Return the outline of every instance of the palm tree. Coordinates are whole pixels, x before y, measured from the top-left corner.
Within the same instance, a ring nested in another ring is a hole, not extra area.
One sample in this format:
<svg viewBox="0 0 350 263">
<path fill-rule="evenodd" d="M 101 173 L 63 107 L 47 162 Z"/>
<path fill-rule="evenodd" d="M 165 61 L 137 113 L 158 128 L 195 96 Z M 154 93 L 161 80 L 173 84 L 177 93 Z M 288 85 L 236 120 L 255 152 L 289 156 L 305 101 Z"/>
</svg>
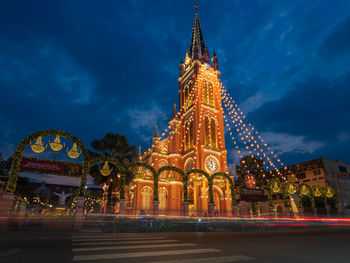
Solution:
<svg viewBox="0 0 350 263">
<path fill-rule="evenodd" d="M 136 147 L 130 144 L 125 136 L 117 134 L 111 133 L 107 133 L 104 137 L 100 139 L 96 139 L 91 142 L 91 147 L 98 152 L 96 153 L 91 152 L 91 155 L 99 156 L 103 155 L 104 156 L 111 157 L 115 159 L 124 166 L 125 170 L 128 168 L 128 164 L 133 161 L 136 157 Z M 109 186 L 108 191 L 107 205 L 107 209 L 109 209 L 111 205 L 111 197 L 113 189 L 120 187 L 120 178 L 118 178 L 118 174 L 121 172 L 117 167 L 112 164 L 108 164 L 112 166 L 112 171 L 110 175 L 106 177 L 102 176 L 100 173 L 97 165 L 91 168 L 90 173 L 94 180 L 96 184 L 101 184 L 106 182 Z M 125 180 L 125 185 L 131 182 L 133 178 L 133 173 L 127 173 Z"/>
</svg>

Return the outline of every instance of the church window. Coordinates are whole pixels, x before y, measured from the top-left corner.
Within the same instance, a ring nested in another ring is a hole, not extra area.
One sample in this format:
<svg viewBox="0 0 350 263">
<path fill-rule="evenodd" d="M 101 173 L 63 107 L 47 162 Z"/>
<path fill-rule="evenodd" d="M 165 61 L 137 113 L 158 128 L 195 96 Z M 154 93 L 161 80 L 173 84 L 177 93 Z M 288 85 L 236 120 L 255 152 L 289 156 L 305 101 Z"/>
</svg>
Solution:
<svg viewBox="0 0 350 263">
<path fill-rule="evenodd" d="M 206 80 L 204 80 L 203 83 L 203 89 L 204 103 L 208 103 L 208 89 Z"/>
<path fill-rule="evenodd" d="M 216 135 L 215 126 L 215 122 L 213 118 L 211 121 L 211 146 L 216 148 Z"/>
<path fill-rule="evenodd" d="M 205 145 L 210 145 L 210 134 L 209 121 L 208 117 L 205 117 Z"/>
<path fill-rule="evenodd" d="M 193 89 L 193 84 L 191 80 L 189 83 L 188 90 L 189 88 L 188 94 L 189 98 L 188 99 L 188 107 L 192 105 L 193 101 L 193 93 L 192 95 Z"/>
<path fill-rule="evenodd" d="M 185 164 L 185 172 L 187 172 L 192 169 L 194 168 L 194 164 L 193 159 L 189 159 Z"/>
<path fill-rule="evenodd" d="M 192 148 L 194 144 L 194 128 L 193 119 L 190 123 L 190 130 L 189 128 L 190 136 L 190 148 Z"/>
<path fill-rule="evenodd" d="M 187 108 L 188 102 L 188 86 L 186 86 L 185 89 L 185 110 Z"/>
<path fill-rule="evenodd" d="M 214 99 L 213 90 L 213 86 L 211 82 L 209 82 L 209 103 L 210 105 L 214 105 Z"/>
<path fill-rule="evenodd" d="M 189 149 L 190 147 L 190 130 L 188 121 L 185 125 L 185 151 Z"/>
</svg>

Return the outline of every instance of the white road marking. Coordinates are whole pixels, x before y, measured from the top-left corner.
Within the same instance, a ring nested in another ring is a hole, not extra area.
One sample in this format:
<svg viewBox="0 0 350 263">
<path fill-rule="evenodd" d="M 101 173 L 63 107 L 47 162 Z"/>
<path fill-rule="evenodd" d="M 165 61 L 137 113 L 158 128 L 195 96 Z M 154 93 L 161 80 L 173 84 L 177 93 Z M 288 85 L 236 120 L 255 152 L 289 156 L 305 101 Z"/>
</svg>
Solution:
<svg viewBox="0 0 350 263">
<path fill-rule="evenodd" d="M 77 242 L 81 242 L 98 241 L 102 241 L 119 240 L 163 240 L 166 238 L 158 237 L 132 237 L 134 238 L 128 237 L 113 237 L 109 238 L 96 238 L 80 239 L 72 239 L 72 241 Z"/>
<path fill-rule="evenodd" d="M 199 258 L 191 259 L 173 260 L 157 261 L 147 262 L 150 263 L 214 263 L 212 262 L 219 263 L 229 263 L 234 262 L 245 261 L 254 260 L 255 258 L 242 255 L 233 255 L 231 256 L 213 257 Z"/>
<path fill-rule="evenodd" d="M 143 252 L 121 253 L 106 254 L 86 255 L 81 255 L 73 256 L 73 261 L 83 261 L 92 260 L 113 259 L 119 259 L 137 257 L 161 256 L 177 255 L 192 254 L 198 254 L 207 253 L 220 252 L 220 250 L 216 249 L 208 248 L 210 249 L 199 249 L 183 250 L 161 251 L 151 251 Z"/>
<path fill-rule="evenodd" d="M 74 246 L 91 246 L 106 245 L 110 245 L 127 244 L 142 244 L 159 243 L 163 243 L 176 242 L 179 240 L 149 240 L 131 241 L 121 241 L 115 240 L 117 241 L 101 242 L 93 242 L 73 243 Z"/>
<path fill-rule="evenodd" d="M 196 246 L 196 244 L 190 243 L 175 243 L 173 244 L 164 244 L 148 245 L 128 246 L 108 246 L 100 247 L 80 248 L 76 248 L 72 249 L 73 252 L 92 251 L 115 250 L 130 249 L 134 249 L 153 248 L 163 248 L 176 247 L 180 247 L 185 246 L 183 247 L 192 246 Z"/>
</svg>

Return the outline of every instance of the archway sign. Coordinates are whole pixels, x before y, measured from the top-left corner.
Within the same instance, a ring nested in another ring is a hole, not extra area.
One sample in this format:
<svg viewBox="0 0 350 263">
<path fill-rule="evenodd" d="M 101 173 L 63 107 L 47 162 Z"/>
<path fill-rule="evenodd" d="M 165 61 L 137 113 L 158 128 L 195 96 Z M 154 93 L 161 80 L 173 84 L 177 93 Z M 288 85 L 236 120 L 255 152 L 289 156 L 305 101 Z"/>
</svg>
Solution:
<svg viewBox="0 0 350 263">
<path fill-rule="evenodd" d="M 36 140 L 36 148 L 44 147 L 41 142 L 41 138 L 47 136 L 56 136 L 56 140 L 51 144 L 53 147 L 55 142 L 58 147 L 60 145 L 59 136 L 63 137 L 73 142 L 73 146 L 71 150 L 71 155 L 75 158 L 74 153 L 75 155 L 79 154 L 76 147 L 78 146 L 81 150 L 83 157 L 83 161 L 81 164 L 80 174 L 81 180 L 79 191 L 79 196 L 82 196 L 87 181 L 88 167 L 88 161 L 89 159 L 87 150 L 83 143 L 76 137 L 66 132 L 59 130 L 43 130 L 27 136 L 24 140 L 23 139 L 17 147 L 13 156 L 13 160 L 11 165 L 6 191 L 13 193 L 16 189 L 18 175 L 21 170 L 23 170 L 23 161 L 27 161 L 29 159 L 23 156 L 23 152 L 31 142 Z M 53 161 L 42 159 L 37 159 L 31 158 L 37 162 L 43 161 L 51 162 Z M 76 163 L 65 163 L 72 166 L 76 165 Z M 42 152 L 45 148 L 37 150 Z M 63 165 L 63 162 L 56 162 L 59 163 Z M 38 170 L 37 173 L 41 173 Z"/>
</svg>

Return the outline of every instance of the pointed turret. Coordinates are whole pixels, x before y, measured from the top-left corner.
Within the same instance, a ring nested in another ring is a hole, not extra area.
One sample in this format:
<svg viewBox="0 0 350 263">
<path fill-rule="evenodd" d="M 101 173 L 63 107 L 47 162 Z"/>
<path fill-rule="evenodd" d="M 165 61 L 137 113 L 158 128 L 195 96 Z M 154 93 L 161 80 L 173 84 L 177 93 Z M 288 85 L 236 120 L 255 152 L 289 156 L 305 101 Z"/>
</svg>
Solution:
<svg viewBox="0 0 350 263">
<path fill-rule="evenodd" d="M 155 124 L 155 129 L 153 138 L 159 138 L 157 128 L 157 124 Z"/>
<path fill-rule="evenodd" d="M 196 9 L 196 11 L 192 32 L 191 42 L 190 45 L 189 54 L 192 59 L 193 60 L 198 59 L 202 59 L 206 52 L 206 47 L 202 33 L 199 20 L 198 11 L 198 7 L 199 6 L 195 5 Z"/>
<path fill-rule="evenodd" d="M 157 125 L 156 123 L 155 128 L 154 135 L 152 139 L 153 142 L 152 147 L 153 145 L 153 150 L 154 152 L 158 152 L 159 148 L 158 150 L 158 146 L 160 139 L 159 135 L 158 137 Z"/>
<path fill-rule="evenodd" d="M 180 77 L 184 74 L 185 70 L 185 65 L 183 61 L 183 57 L 181 57 L 181 60 L 179 66 L 179 75 Z"/>
<path fill-rule="evenodd" d="M 218 70 L 219 66 L 218 65 L 218 57 L 216 56 L 215 49 L 213 51 L 212 63 L 212 67 L 216 70 Z"/>
<path fill-rule="evenodd" d="M 177 118 L 177 114 L 176 105 L 174 102 L 173 109 L 171 120 L 172 119 L 176 119 Z"/>
<path fill-rule="evenodd" d="M 138 159 L 138 161 L 141 161 L 142 160 L 141 151 L 141 146 L 139 146 Z"/>
<path fill-rule="evenodd" d="M 229 167 L 229 172 L 228 173 L 230 177 L 234 177 L 231 165 Z"/>
</svg>

